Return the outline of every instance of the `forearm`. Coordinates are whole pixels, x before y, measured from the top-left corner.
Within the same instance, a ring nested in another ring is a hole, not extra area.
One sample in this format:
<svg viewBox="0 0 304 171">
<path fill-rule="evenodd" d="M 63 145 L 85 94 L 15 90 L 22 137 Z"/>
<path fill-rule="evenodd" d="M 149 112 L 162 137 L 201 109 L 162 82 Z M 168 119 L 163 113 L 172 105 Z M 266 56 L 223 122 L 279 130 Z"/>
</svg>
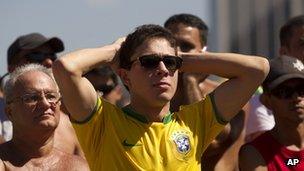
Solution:
<svg viewBox="0 0 304 171">
<path fill-rule="evenodd" d="M 224 77 L 229 79 L 214 90 L 214 100 L 219 113 L 224 120 L 228 121 L 235 116 L 238 111 L 243 107 L 258 87 L 263 81 L 267 75 L 269 70 L 269 65 L 267 60 L 261 57 L 251 56 L 238 54 L 226 53 L 211 53 L 207 52 L 202 54 L 187 54 L 188 56 L 183 58 L 184 60 L 182 71 L 187 72 L 192 72 L 208 74 L 213 74 Z"/>
<path fill-rule="evenodd" d="M 258 74 L 261 75 L 266 76 L 268 72 L 268 68 L 265 63 L 266 59 L 256 56 L 252 56 L 230 53 L 217 53 L 205 52 L 203 53 L 184 53 L 183 56 L 187 56 L 183 58 L 184 62 L 183 61 L 182 71 L 186 72 L 190 72 L 210 74 L 214 74 L 223 77 L 228 78 L 243 77 L 247 77 L 250 75 L 254 75 Z"/>
<path fill-rule="evenodd" d="M 84 49 L 72 52 L 67 54 L 63 56 L 57 61 L 54 63 L 56 67 L 56 63 L 61 63 L 58 65 L 62 66 L 60 71 L 64 71 L 74 75 L 81 76 L 85 73 L 94 68 L 100 65 L 110 63 L 115 55 L 118 49 L 118 47 L 114 45 L 109 45 L 102 47 L 98 48 Z"/>
<path fill-rule="evenodd" d="M 60 89 L 63 99 L 64 103 L 67 108 L 73 119 L 80 121 L 85 120 L 93 110 L 96 104 L 97 95 L 95 90 L 91 83 L 87 79 L 83 77 L 83 74 L 95 67 L 99 65 L 108 63 L 112 61 L 114 57 L 119 46 L 120 45 L 114 44 L 106 46 L 100 48 L 84 49 L 69 53 L 65 55 L 54 63 L 52 67 L 54 75 Z M 77 100 L 74 99 L 77 98 Z"/>
</svg>

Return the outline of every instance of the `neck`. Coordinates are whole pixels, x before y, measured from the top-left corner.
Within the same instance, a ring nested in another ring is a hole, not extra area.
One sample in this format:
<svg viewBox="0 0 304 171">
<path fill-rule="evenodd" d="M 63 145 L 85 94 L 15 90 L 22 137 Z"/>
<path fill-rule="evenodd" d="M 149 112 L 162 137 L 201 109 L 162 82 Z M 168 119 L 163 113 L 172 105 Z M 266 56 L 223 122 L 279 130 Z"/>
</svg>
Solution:
<svg viewBox="0 0 304 171">
<path fill-rule="evenodd" d="M 296 126 L 293 126 L 293 127 L 285 123 L 286 124 L 277 124 L 276 122 L 276 125 L 271 132 L 274 137 L 282 144 L 288 148 L 292 150 L 300 150 L 304 149 L 304 121 Z"/>
<path fill-rule="evenodd" d="M 53 149 L 54 139 L 54 130 L 50 130 L 50 131 L 39 134 L 36 131 L 35 134 L 27 135 L 23 133 L 19 135 L 19 131 L 14 131 L 12 141 L 11 139 L 10 144 L 13 148 L 12 149 L 18 154 L 24 156 L 24 159 L 31 158 L 36 158 L 48 155 Z"/>
<path fill-rule="evenodd" d="M 164 116 L 168 114 L 170 110 L 170 101 L 162 105 L 158 105 L 154 106 L 150 105 L 142 100 L 138 100 L 132 99 L 130 105 L 129 105 L 133 110 L 142 115 L 150 122 L 162 122 L 162 120 L 164 117 Z"/>
</svg>

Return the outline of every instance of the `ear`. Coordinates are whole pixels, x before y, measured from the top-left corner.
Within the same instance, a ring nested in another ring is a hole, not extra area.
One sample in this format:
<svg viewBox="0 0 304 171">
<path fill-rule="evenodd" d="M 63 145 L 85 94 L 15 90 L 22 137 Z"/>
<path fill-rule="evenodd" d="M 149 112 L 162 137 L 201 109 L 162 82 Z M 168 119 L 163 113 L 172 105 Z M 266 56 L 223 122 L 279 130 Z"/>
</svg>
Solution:
<svg viewBox="0 0 304 171">
<path fill-rule="evenodd" d="M 288 53 L 288 48 L 285 46 L 281 46 L 279 49 L 279 54 L 282 55 L 287 55 Z"/>
<path fill-rule="evenodd" d="M 12 121 L 12 113 L 11 109 L 7 104 L 4 109 L 5 111 L 5 113 L 9 120 Z"/>
<path fill-rule="evenodd" d="M 270 98 L 269 94 L 263 93 L 262 93 L 259 98 L 260 102 L 266 107 L 269 109 L 271 109 L 271 105 L 270 101 L 269 97 Z"/>
<path fill-rule="evenodd" d="M 117 72 L 120 77 L 122 81 L 126 86 L 130 87 L 131 83 L 130 82 L 129 76 L 128 75 L 129 71 L 125 69 L 121 68 L 117 70 Z"/>
</svg>

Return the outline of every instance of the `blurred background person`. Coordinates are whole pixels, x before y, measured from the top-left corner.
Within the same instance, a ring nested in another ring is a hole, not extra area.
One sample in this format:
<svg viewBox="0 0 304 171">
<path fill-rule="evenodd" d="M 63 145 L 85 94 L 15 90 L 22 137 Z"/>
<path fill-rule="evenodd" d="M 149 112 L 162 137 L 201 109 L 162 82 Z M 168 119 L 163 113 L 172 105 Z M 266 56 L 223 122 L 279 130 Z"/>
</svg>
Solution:
<svg viewBox="0 0 304 171">
<path fill-rule="evenodd" d="M 245 122 L 245 118 L 247 110 L 247 106 L 236 116 L 235 116 L 225 128 L 215 139 L 209 146 L 202 158 L 202 170 L 235 170 L 238 166 L 238 153 L 239 149 L 244 142 L 245 134 L 244 128 Z M 197 16 L 190 14 L 177 14 L 172 16 L 165 22 L 164 26 L 171 31 L 177 40 L 178 47 L 181 52 L 199 53 L 207 49 L 208 26 Z M 171 103 L 172 105 L 171 109 L 177 112 L 180 105 L 185 105 L 200 101 L 208 94 L 212 92 L 215 88 L 219 86 L 220 82 L 213 81 L 209 78 L 209 74 L 183 73 L 179 72 L 179 80 L 176 93 Z"/>
<path fill-rule="evenodd" d="M 110 66 L 101 66 L 99 67 L 94 69 L 85 74 L 85 77 L 91 82 L 95 89 L 99 94 L 101 96 L 112 104 L 117 105 L 121 107 L 127 105 L 125 104 L 120 103 L 123 95 L 123 91 L 122 86 L 123 86 L 120 81 L 119 78 L 113 71 Z"/>
<path fill-rule="evenodd" d="M 285 170 L 304 171 L 304 163 L 303 159 L 304 153 L 304 91 L 304 65 L 299 59 L 284 56 L 282 57 L 278 57 L 271 61 L 271 65 L 270 72 L 263 84 L 264 91 L 261 96 L 261 101 L 268 109 L 272 111 L 275 119 L 275 125 L 273 129 L 265 132 L 252 141 L 242 147 L 240 151 L 240 169 L 245 171 L 258 170 L 265 170 L 278 171 Z"/>
<path fill-rule="evenodd" d="M 300 15 L 291 18 L 284 23 L 280 28 L 279 39 L 280 37 L 280 42 L 279 55 L 285 58 L 295 58 L 303 62 L 304 58 L 304 45 L 303 47 L 304 41 L 304 15 Z M 263 105 L 259 100 L 262 92 L 261 91 L 256 93 L 250 101 L 250 111 L 248 119 L 248 122 L 246 130 L 246 140 L 248 143 L 266 131 L 270 130 L 274 127 L 275 123 L 274 118 L 272 112 Z"/>
</svg>

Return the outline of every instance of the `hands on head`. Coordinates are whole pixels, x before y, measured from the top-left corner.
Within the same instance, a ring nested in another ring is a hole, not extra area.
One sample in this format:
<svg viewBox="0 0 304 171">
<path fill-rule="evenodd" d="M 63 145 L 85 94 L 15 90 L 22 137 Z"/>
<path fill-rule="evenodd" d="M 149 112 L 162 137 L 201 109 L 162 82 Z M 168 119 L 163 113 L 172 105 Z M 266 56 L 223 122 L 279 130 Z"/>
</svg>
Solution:
<svg viewBox="0 0 304 171">
<path fill-rule="evenodd" d="M 123 42 L 125 41 L 126 37 L 121 37 L 119 38 L 111 44 L 116 49 L 116 53 L 115 54 L 110 61 L 109 64 L 111 66 L 112 70 L 116 72 L 116 74 L 119 67 L 119 58 L 120 48 Z"/>
</svg>

